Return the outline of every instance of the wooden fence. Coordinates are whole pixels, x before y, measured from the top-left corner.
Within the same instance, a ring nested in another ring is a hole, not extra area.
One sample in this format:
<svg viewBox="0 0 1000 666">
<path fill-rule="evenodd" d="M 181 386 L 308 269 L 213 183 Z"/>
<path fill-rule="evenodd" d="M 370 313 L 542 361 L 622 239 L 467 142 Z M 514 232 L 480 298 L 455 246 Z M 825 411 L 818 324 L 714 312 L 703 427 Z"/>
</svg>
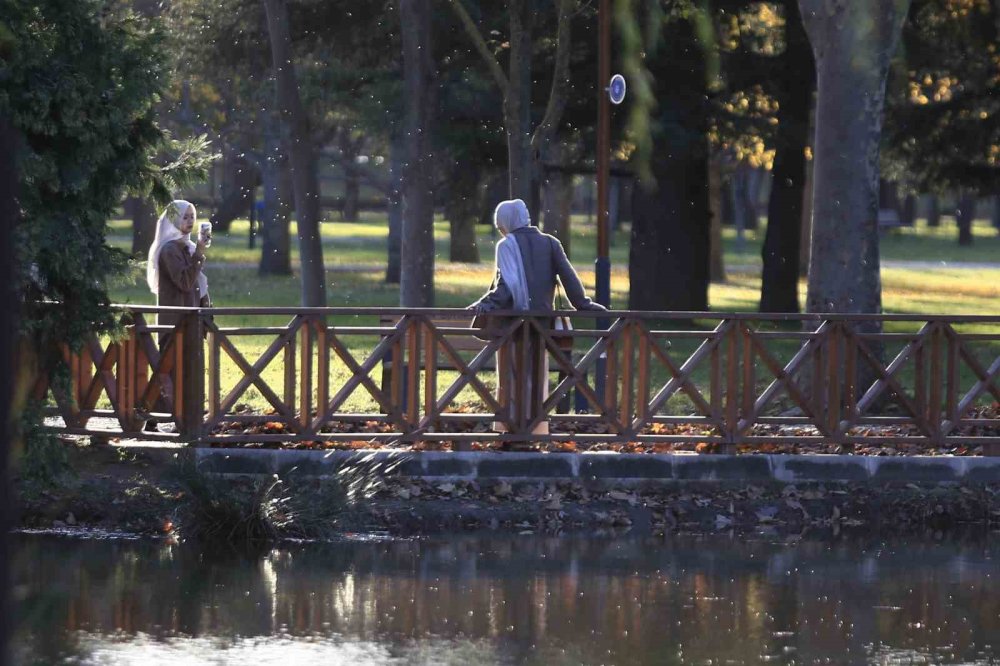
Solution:
<svg viewBox="0 0 1000 666">
<path fill-rule="evenodd" d="M 35 395 L 49 398 L 57 429 L 68 433 L 183 440 L 194 444 L 358 440 L 385 442 L 445 441 L 704 442 L 721 452 L 768 442 L 828 442 L 849 448 L 860 443 L 919 443 L 934 447 L 982 445 L 987 455 L 1000 455 L 1000 316 L 820 315 L 767 315 L 738 313 L 609 312 L 599 327 L 592 313 L 568 313 L 576 328 L 570 332 L 550 330 L 549 319 L 517 314 L 499 319 L 495 337 L 482 342 L 473 337 L 468 313 L 460 310 L 369 308 L 265 308 L 169 309 L 183 315 L 176 327 L 150 324 L 158 307 L 123 307 L 127 336 L 102 344 L 95 335 L 79 353 L 63 352 L 71 375 L 68 387 L 40 378 Z M 548 359 L 547 391 L 530 409 L 510 411 L 509 406 L 529 400 L 525 371 Z M 176 423 L 176 433 L 141 433 L 147 418 Z M 497 350 L 520 341 L 516 353 L 501 355 L 498 369 L 492 369 Z M 495 372 L 511 372 L 515 381 L 496 390 Z M 532 434 L 541 422 L 548 423 L 550 434 Z M 494 432 L 493 421 L 504 423 L 505 433 Z M 576 409 L 570 409 L 569 392 L 576 392 Z M 156 336 L 171 334 L 161 350 Z"/>
</svg>

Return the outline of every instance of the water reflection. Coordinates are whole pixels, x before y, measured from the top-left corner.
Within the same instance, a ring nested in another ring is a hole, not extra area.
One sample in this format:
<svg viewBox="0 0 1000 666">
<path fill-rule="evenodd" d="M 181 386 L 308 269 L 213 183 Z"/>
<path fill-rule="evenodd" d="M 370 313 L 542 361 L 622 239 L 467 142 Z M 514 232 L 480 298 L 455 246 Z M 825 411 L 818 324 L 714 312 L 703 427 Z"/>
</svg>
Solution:
<svg viewBox="0 0 1000 666">
<path fill-rule="evenodd" d="M 534 537 L 375 542 L 285 546 L 260 555 L 204 552 L 193 547 L 139 542 L 80 541 L 24 535 L 17 542 L 15 580 L 18 599 L 17 663 L 242 663 L 463 664 L 994 663 L 1000 655 L 1000 546 L 987 542 L 965 544 L 809 542 L 793 545 L 714 538 L 636 541 Z"/>
</svg>

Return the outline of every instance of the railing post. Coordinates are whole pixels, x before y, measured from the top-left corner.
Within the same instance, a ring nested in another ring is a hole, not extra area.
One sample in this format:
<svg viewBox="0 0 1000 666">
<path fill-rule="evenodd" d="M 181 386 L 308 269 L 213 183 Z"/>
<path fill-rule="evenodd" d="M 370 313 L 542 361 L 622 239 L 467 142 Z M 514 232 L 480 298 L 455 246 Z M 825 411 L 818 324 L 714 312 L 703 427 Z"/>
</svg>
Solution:
<svg viewBox="0 0 1000 666">
<path fill-rule="evenodd" d="M 428 318 L 421 321 L 424 334 L 424 416 L 428 418 L 427 425 L 428 430 L 438 430 L 437 418 L 430 418 L 436 409 L 437 397 L 437 342 L 435 336 L 434 324 Z M 414 394 L 414 400 L 418 397 Z"/>
<path fill-rule="evenodd" d="M 199 445 L 203 436 L 205 397 L 204 375 L 205 369 L 205 358 L 203 344 L 203 335 L 204 327 L 201 312 L 193 312 L 184 315 L 182 329 L 179 334 L 183 336 L 183 353 L 180 359 L 182 370 L 179 390 L 182 408 L 179 429 L 182 438 L 190 444 Z"/>
<path fill-rule="evenodd" d="M 300 352 L 299 403 L 299 425 L 304 431 L 310 427 L 312 420 L 312 385 L 313 363 L 313 341 L 315 337 L 314 330 L 315 322 L 311 319 L 307 318 L 303 323 L 300 329 Z"/>
<path fill-rule="evenodd" d="M 845 376 L 841 371 L 841 351 L 843 336 L 842 325 L 838 322 L 833 322 L 827 333 L 827 370 L 826 421 L 827 427 L 834 441 L 842 444 L 843 438 L 840 432 L 841 410 L 841 399 L 842 381 Z"/>
<path fill-rule="evenodd" d="M 726 336 L 726 396 L 724 445 L 733 445 L 737 444 L 738 420 L 738 413 L 740 394 L 738 375 L 738 352 L 737 339 L 740 332 L 738 322 L 730 320 L 730 324 Z"/>
<path fill-rule="evenodd" d="M 938 322 L 931 322 L 935 325 L 930 335 L 931 343 L 930 357 L 929 400 L 927 419 L 928 426 L 933 434 L 932 443 L 936 446 L 941 446 L 942 432 L 941 423 L 943 394 L 942 341 L 942 333 Z"/>
<path fill-rule="evenodd" d="M 753 332 L 750 328 L 750 323 L 741 326 L 742 348 L 741 360 L 742 368 L 742 395 L 740 420 L 747 431 L 753 426 L 752 420 L 756 399 L 756 383 L 755 360 L 753 341 Z"/>
</svg>

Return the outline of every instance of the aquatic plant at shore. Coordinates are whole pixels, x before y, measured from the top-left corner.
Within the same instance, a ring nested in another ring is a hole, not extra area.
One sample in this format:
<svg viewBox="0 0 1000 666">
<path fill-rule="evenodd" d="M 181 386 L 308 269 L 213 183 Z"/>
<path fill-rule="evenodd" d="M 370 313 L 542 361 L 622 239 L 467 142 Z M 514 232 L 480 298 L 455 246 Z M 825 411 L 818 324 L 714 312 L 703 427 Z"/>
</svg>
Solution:
<svg viewBox="0 0 1000 666">
<path fill-rule="evenodd" d="M 329 539 L 337 536 L 363 518 L 367 500 L 379 491 L 398 463 L 385 464 L 369 456 L 351 464 L 345 465 L 332 477 L 318 478 L 290 475 L 285 480 L 276 475 L 264 478 L 245 477 L 229 478 L 200 469 L 193 460 L 181 460 L 173 471 L 174 480 L 179 487 L 180 502 L 174 512 L 173 528 L 181 538 L 233 544 L 248 544 L 272 542 L 290 538 L 307 539 Z"/>
</svg>

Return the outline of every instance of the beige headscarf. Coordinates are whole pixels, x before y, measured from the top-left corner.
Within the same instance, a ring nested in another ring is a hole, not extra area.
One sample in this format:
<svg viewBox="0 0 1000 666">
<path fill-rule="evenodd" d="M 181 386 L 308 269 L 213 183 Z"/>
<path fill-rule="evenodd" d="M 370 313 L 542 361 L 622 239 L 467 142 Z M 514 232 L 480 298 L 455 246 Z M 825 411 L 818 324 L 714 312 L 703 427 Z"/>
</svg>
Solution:
<svg viewBox="0 0 1000 666">
<path fill-rule="evenodd" d="M 190 233 L 185 234 L 180 231 L 180 227 L 187 210 L 194 205 L 185 200 L 174 200 L 168 205 L 159 218 L 154 239 L 149 251 L 146 271 L 147 283 L 152 293 L 159 294 L 159 257 L 164 246 L 168 243 L 184 238 L 189 251 L 192 255 L 197 247 L 190 237 Z M 198 276 L 198 285 L 200 296 L 205 297 L 208 293 L 207 279 L 203 272 Z"/>
<path fill-rule="evenodd" d="M 513 231 L 528 226 L 530 222 L 529 212 L 522 199 L 501 201 L 495 209 L 494 220 L 495 226 L 506 236 L 496 245 L 496 265 L 513 296 L 515 310 L 530 310 L 530 301 L 523 258 L 515 238 L 509 236 Z"/>
</svg>

